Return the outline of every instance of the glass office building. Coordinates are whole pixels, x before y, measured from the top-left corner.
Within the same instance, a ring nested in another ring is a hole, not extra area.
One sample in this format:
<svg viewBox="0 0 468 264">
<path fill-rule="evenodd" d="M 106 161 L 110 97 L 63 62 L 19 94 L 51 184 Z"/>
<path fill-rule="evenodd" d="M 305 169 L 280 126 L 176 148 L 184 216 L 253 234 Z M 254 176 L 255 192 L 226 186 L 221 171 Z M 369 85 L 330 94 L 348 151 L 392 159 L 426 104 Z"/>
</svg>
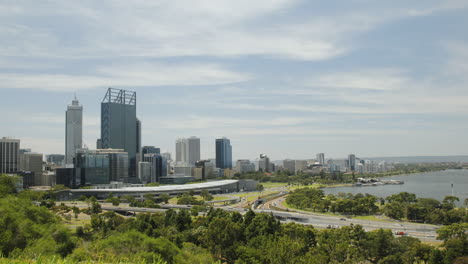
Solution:
<svg viewBox="0 0 468 264">
<path fill-rule="evenodd" d="M 141 124 L 136 115 L 136 92 L 132 92 L 113 88 L 109 88 L 101 104 L 101 135 L 100 144 L 102 149 L 122 149 L 129 154 L 128 155 L 128 178 L 136 178 L 137 160 L 137 154 L 139 151 L 141 139 Z"/>
<path fill-rule="evenodd" d="M 76 163 L 75 176 L 76 186 L 99 184 L 108 184 L 113 181 L 120 181 L 127 176 L 129 164 L 128 154 L 122 150 L 110 149 L 100 149 L 102 150 L 90 151 L 87 150 L 78 152 L 76 158 Z"/>
<path fill-rule="evenodd" d="M 232 147 L 230 143 L 230 140 L 224 137 L 216 139 L 216 167 L 221 169 L 232 168 Z"/>
</svg>

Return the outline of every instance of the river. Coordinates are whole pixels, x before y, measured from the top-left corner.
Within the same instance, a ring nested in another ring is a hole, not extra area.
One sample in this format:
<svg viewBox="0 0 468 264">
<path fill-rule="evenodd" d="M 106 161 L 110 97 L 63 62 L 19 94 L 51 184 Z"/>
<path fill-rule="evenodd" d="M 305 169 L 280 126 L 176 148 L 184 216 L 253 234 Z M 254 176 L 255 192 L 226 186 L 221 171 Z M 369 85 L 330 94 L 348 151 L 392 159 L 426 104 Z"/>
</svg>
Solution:
<svg viewBox="0 0 468 264">
<path fill-rule="evenodd" d="M 388 179 L 405 181 L 403 185 L 382 185 L 378 186 L 348 187 L 339 187 L 325 188 L 323 189 L 326 194 L 333 194 L 335 195 L 341 192 L 357 194 L 358 193 L 368 193 L 380 197 L 386 197 L 397 193 L 404 192 L 415 193 L 418 197 L 433 198 L 442 201 L 445 196 L 452 194 L 451 184 L 453 183 L 453 195 L 460 199 L 456 206 L 463 206 L 464 201 L 468 196 L 468 170 L 446 170 L 444 171 L 410 174 L 404 175 L 400 175 L 382 178 L 381 179 L 390 180 Z"/>
</svg>

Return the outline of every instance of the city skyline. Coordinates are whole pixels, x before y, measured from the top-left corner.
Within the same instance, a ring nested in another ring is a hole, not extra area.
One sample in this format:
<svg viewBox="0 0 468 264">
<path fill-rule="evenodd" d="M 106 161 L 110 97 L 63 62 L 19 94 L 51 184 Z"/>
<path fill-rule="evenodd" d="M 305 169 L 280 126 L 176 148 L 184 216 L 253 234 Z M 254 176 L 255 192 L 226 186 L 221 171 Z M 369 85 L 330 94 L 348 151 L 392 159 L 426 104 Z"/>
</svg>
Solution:
<svg viewBox="0 0 468 264">
<path fill-rule="evenodd" d="M 468 39 L 465 28 L 468 22 L 466 1 L 425 1 L 421 3 L 394 2 L 388 3 L 355 0 L 344 3 L 330 2 L 318 4 L 305 1 L 281 1 L 244 1 L 205 1 L 201 4 L 174 2 L 159 4 L 140 2 L 132 5 L 119 1 L 96 3 L 40 3 L 24 1 L 0 5 L 1 21 L 5 30 L 0 31 L 0 78 L 0 96 L 5 99 L 0 106 L 0 128 L 2 135 L 20 139 L 23 146 L 45 154 L 65 153 L 64 108 L 72 99 L 75 92 L 85 110 L 83 114 L 83 143 L 92 149 L 100 135 L 100 100 L 107 87 L 136 91 L 139 96 L 137 115 L 142 124 L 142 145 L 156 146 L 175 155 L 174 142 L 177 138 L 195 135 L 201 140 L 201 158 L 215 158 L 215 138 L 226 136 L 233 144 L 233 159 L 256 159 L 260 153 L 265 153 L 273 160 L 314 158 L 317 153 L 324 152 L 327 158 L 346 158 L 350 152 L 362 157 L 467 155 L 468 141 L 464 140 L 468 128 L 468 88 Z M 111 19 L 117 14 L 125 23 Z"/>
</svg>

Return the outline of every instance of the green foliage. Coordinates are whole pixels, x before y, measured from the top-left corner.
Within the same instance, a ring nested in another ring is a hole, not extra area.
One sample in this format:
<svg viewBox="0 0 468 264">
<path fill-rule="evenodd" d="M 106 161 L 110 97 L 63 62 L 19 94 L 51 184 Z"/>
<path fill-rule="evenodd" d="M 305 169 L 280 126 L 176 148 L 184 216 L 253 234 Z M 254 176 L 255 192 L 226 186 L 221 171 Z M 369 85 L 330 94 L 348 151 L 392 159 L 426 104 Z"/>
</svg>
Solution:
<svg viewBox="0 0 468 264">
<path fill-rule="evenodd" d="M 204 200 L 205 201 L 209 201 L 213 200 L 213 196 L 207 191 L 209 190 L 202 190 L 200 195 Z"/>
<path fill-rule="evenodd" d="M 450 239 L 454 239 L 454 238 L 466 240 L 468 235 L 468 223 L 457 223 L 448 226 L 444 226 L 440 228 L 436 231 L 438 235 L 438 239 L 446 241 Z"/>
<path fill-rule="evenodd" d="M 7 256 L 11 255 L 18 256 L 35 256 L 39 253 L 43 255 L 56 255 L 65 256 L 71 252 L 76 245 L 68 230 L 63 228 L 59 222 L 58 218 L 49 212 L 46 208 L 35 206 L 29 200 L 8 196 L 0 200 L 0 254 Z"/>
<path fill-rule="evenodd" d="M 205 203 L 202 201 L 197 200 L 194 196 L 187 193 L 183 193 L 185 194 L 180 195 L 177 200 L 177 204 L 186 205 L 202 205 Z"/>
<path fill-rule="evenodd" d="M 159 199 L 165 203 L 166 204 L 167 204 L 171 197 L 167 194 L 163 193 L 165 194 L 161 194 L 159 197 Z"/>
<path fill-rule="evenodd" d="M 376 204 L 378 199 L 377 197 L 367 194 L 366 195 L 358 194 L 354 195 L 350 194 L 344 194 L 337 197 L 333 195 L 327 195 L 326 197 L 321 189 L 307 188 L 301 188 L 303 189 L 298 189 L 289 194 L 286 200 L 288 204 L 300 209 L 307 209 L 320 212 L 329 212 L 351 215 L 361 215 L 374 214 L 378 212 L 378 208 Z"/>
<path fill-rule="evenodd" d="M 271 214 L 257 213 L 250 210 L 243 214 L 210 208 L 205 216 L 198 216 L 198 210 L 204 210 L 203 206 L 193 205 L 197 210 L 168 210 L 164 213 L 146 213 L 127 218 L 112 212 L 102 212 L 99 203 L 94 199 L 87 200 L 91 217 L 91 223 L 76 228 L 75 232 L 70 232 L 52 212 L 57 214 L 68 212 L 79 213 L 79 209 L 50 201 L 42 201 L 43 207 L 32 204 L 29 194 L 20 198 L 8 195 L 0 199 L 0 256 L 0 263 L 55 263 L 59 264 L 78 263 L 246 263 L 336 263 L 401 263 L 405 264 L 424 263 L 463 263 L 468 250 L 466 222 L 440 228 L 437 235 L 445 241 L 440 249 L 421 243 L 418 239 L 406 236 L 395 238 L 390 230 L 375 230 L 367 233 L 358 224 L 335 229 L 318 230 L 311 226 L 292 223 L 282 224 Z M 288 202 L 316 210 L 330 210 L 354 213 L 369 213 L 378 201 L 373 196 L 344 194 L 325 196 L 320 189 L 300 189 L 291 194 Z M 402 194 L 391 198 L 385 209 L 401 206 L 403 216 L 411 215 L 417 218 L 440 214 L 444 220 L 460 218 L 460 208 L 449 208 L 455 199 L 449 197 L 441 203 L 432 199 L 419 199 L 409 194 Z M 125 197 L 132 203 L 152 206 L 155 200 L 138 201 L 132 197 Z M 195 198 L 187 193 L 178 197 L 191 200 Z"/>
<path fill-rule="evenodd" d="M 11 176 L 4 174 L 0 174 L 0 198 L 4 197 L 7 195 L 16 193 L 16 186 L 19 180 L 20 179 L 16 176 Z"/>
<path fill-rule="evenodd" d="M 113 206 L 118 206 L 120 203 L 121 202 L 119 198 L 117 197 L 110 197 L 108 198 L 104 201 L 111 203 L 112 203 Z"/>
<path fill-rule="evenodd" d="M 412 194 L 405 192 L 397 194 L 393 195 L 386 198 L 388 202 L 383 209 L 384 213 L 389 217 L 396 219 L 401 219 L 405 218 L 411 221 L 418 222 L 422 222 L 434 224 L 442 224 L 449 225 L 447 224 L 466 222 L 468 221 L 468 213 L 466 208 L 455 208 L 455 202 L 460 200 L 458 197 L 450 196 L 446 196 L 442 202 L 443 203 L 431 198 L 417 198 L 415 194 Z"/>
</svg>

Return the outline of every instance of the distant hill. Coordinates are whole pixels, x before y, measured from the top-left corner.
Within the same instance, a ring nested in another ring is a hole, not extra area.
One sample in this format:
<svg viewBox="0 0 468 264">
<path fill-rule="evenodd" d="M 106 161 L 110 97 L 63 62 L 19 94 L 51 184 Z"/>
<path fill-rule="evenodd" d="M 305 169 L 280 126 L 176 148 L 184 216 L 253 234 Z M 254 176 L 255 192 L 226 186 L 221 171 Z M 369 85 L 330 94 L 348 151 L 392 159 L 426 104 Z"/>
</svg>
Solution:
<svg viewBox="0 0 468 264">
<path fill-rule="evenodd" d="M 462 155 L 460 156 L 413 156 L 391 157 L 379 157 L 365 158 L 363 159 L 367 159 L 375 161 L 381 161 L 385 160 L 386 162 L 397 163 L 430 163 L 453 162 L 457 162 L 468 163 L 468 155 Z"/>
<path fill-rule="evenodd" d="M 390 157 L 363 157 L 357 156 L 361 159 L 371 160 L 376 162 L 385 161 L 389 163 L 434 163 L 455 162 L 468 163 L 468 155 L 460 155 L 456 156 L 412 156 Z M 280 160 L 271 161 L 277 165 L 282 165 L 284 161 Z M 338 160 L 340 159 L 335 159 Z"/>
</svg>

